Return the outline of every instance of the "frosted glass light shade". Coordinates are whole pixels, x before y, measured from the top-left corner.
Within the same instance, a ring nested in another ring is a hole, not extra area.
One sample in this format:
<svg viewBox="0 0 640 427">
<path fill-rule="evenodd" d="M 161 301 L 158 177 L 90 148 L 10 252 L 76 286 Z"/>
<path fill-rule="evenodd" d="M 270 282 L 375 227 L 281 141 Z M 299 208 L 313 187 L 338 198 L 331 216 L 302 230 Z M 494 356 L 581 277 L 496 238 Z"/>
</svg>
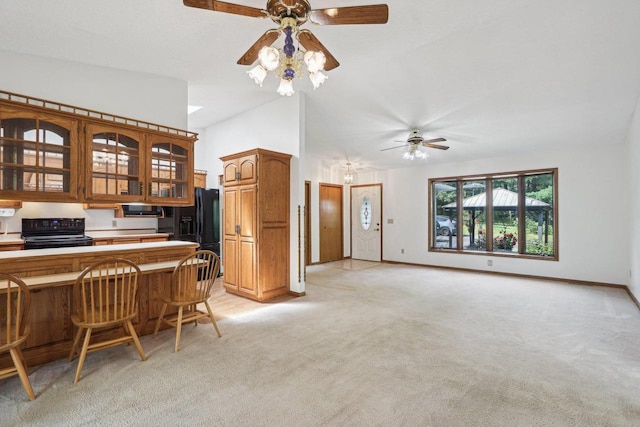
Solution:
<svg viewBox="0 0 640 427">
<path fill-rule="evenodd" d="M 291 80 L 283 79 L 282 78 L 279 87 L 277 91 L 280 95 L 285 96 L 292 96 L 295 92 L 293 88 L 293 84 Z"/>
<path fill-rule="evenodd" d="M 304 55 L 304 62 L 306 63 L 308 71 L 312 74 L 324 69 L 324 66 L 326 61 L 326 57 L 323 52 L 319 51 L 307 51 Z"/>
<path fill-rule="evenodd" d="M 267 75 L 267 70 L 260 65 L 259 65 L 247 72 L 250 78 L 251 78 L 258 84 L 262 87 L 263 82 L 265 79 Z"/>
<path fill-rule="evenodd" d="M 319 71 L 318 72 L 312 73 L 309 74 L 309 77 L 313 85 L 314 89 L 318 89 L 317 88 L 324 83 L 324 81 L 329 77 L 323 73 Z"/>
<path fill-rule="evenodd" d="M 280 54 L 277 48 L 266 46 L 260 50 L 259 55 L 259 59 L 261 64 L 266 70 L 271 71 L 275 70 L 279 64 L 279 58 Z"/>
</svg>

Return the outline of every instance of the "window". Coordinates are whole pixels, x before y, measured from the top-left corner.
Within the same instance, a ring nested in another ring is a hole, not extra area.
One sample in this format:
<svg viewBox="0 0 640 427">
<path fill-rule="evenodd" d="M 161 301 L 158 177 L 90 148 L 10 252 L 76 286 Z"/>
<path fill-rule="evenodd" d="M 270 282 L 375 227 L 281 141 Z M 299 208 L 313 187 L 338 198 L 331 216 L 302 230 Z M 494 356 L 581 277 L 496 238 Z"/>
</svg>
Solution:
<svg viewBox="0 0 640 427">
<path fill-rule="evenodd" d="M 477 253 L 550 259 L 557 260 L 557 169 L 505 173 L 429 180 L 430 192 L 430 241 L 429 250 L 453 250 L 464 253 Z"/>
</svg>

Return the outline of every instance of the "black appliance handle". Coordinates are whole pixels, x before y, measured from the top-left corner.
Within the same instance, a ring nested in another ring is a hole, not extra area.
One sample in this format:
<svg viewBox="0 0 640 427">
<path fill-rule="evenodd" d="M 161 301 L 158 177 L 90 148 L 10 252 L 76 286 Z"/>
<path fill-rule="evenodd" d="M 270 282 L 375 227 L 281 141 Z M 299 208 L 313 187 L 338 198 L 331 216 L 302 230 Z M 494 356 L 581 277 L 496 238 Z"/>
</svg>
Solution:
<svg viewBox="0 0 640 427">
<path fill-rule="evenodd" d="M 202 210 L 203 208 L 202 193 L 198 187 L 195 192 L 195 219 L 194 217 L 195 227 L 196 241 L 201 244 L 203 240 L 202 231 L 203 233 L 202 226 L 203 214 Z"/>
</svg>

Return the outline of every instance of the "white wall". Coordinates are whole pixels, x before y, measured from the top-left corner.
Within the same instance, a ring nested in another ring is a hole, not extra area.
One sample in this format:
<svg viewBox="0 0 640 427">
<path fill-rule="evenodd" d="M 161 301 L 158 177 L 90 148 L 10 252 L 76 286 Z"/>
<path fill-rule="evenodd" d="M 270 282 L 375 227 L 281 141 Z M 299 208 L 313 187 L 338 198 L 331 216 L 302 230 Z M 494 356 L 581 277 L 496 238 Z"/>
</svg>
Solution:
<svg viewBox="0 0 640 427">
<path fill-rule="evenodd" d="M 599 148 L 584 148 L 533 153 L 517 158 L 510 157 L 487 159 L 458 164 L 425 164 L 421 167 L 375 172 L 359 172 L 356 176 L 357 184 L 383 183 L 383 260 L 442 266 L 626 285 L 630 266 L 629 254 L 630 236 L 640 236 L 640 220 L 633 221 L 634 231 L 629 233 L 631 203 L 628 196 L 633 188 L 628 179 L 627 145 L 606 145 L 606 151 Z M 559 185 L 558 227 L 559 237 L 559 262 L 499 257 L 428 252 L 428 200 L 427 187 L 429 178 L 436 178 L 546 168 L 558 167 Z M 332 179 L 339 183 L 337 176 L 317 162 L 307 170 L 306 179 L 312 180 L 316 189 L 318 180 Z M 637 116 L 631 138 L 640 146 L 640 120 Z M 634 194 L 634 217 L 640 217 L 640 195 Z M 636 275 L 640 276 L 640 257 L 632 253 Z M 315 220 L 312 244 L 318 240 L 319 228 Z M 640 174 L 634 170 L 634 183 L 640 186 Z M 635 162 L 640 162 L 640 148 L 635 147 Z M 634 289 L 640 289 L 640 277 L 634 278 Z M 487 259 L 493 260 L 493 267 L 487 267 Z M 314 244 L 314 261 L 318 246 Z M 394 224 L 388 224 L 387 219 L 393 219 Z M 347 226 L 345 233 L 351 233 Z M 317 198 L 312 202 L 317 206 Z"/>
<path fill-rule="evenodd" d="M 112 114 L 182 129 L 187 129 L 187 112 L 188 94 L 186 81 L 143 73 L 133 72 L 66 61 L 21 54 L 0 50 L 0 90 L 6 91 Z"/>
<path fill-rule="evenodd" d="M 182 129 L 187 129 L 187 82 L 143 73 L 132 72 L 16 53 L 0 50 L 0 90 L 6 91 L 112 114 Z M 83 210 L 82 204 L 42 203 L 24 203 L 23 208 L 18 211 L 15 217 L 7 219 L 7 231 L 15 233 L 21 232 L 21 217 L 85 217 L 87 230 L 104 230 L 113 229 L 113 210 Z M 157 219 L 122 218 L 117 220 L 117 228 L 157 228 Z"/>
<path fill-rule="evenodd" d="M 629 289 L 639 301 L 640 299 L 640 245 L 637 240 L 640 235 L 640 171 L 639 167 L 640 163 L 640 98 L 635 109 L 630 128 L 628 137 L 630 181 L 631 192 L 629 193 L 631 197 L 630 216 L 631 220 L 629 233 L 632 238 L 629 247 L 630 277 L 629 282 Z"/>
<path fill-rule="evenodd" d="M 204 136 L 198 148 L 198 168 L 207 169 L 207 184 L 219 189 L 218 175 L 222 174 L 222 162 L 220 157 L 256 148 L 261 148 L 282 153 L 291 154 L 290 226 L 290 289 L 295 292 L 304 292 L 304 277 L 298 270 L 298 206 L 304 205 L 304 178 L 302 173 L 303 163 L 299 160 L 304 157 L 304 93 L 299 92 L 292 97 L 284 97 L 211 126 L 205 129 Z M 302 217 L 300 224 L 304 224 Z"/>
<path fill-rule="evenodd" d="M 627 284 L 629 265 L 628 251 L 630 236 L 628 232 L 630 187 L 627 177 L 627 146 L 621 145 L 606 146 L 606 152 L 597 148 L 585 148 L 528 154 L 519 158 L 503 158 L 485 159 L 459 164 L 435 164 L 417 168 L 393 170 L 368 176 L 370 182 L 383 182 L 383 219 L 384 235 L 383 254 L 385 260 L 560 278 L 615 284 Z M 558 210 L 559 262 L 472 255 L 450 254 L 427 251 L 428 244 L 427 211 L 428 207 L 427 184 L 429 178 L 457 176 L 545 168 L 559 168 Z M 493 259 L 493 267 L 487 267 L 487 259 Z M 394 219 L 394 224 L 388 224 L 387 219 Z"/>
</svg>

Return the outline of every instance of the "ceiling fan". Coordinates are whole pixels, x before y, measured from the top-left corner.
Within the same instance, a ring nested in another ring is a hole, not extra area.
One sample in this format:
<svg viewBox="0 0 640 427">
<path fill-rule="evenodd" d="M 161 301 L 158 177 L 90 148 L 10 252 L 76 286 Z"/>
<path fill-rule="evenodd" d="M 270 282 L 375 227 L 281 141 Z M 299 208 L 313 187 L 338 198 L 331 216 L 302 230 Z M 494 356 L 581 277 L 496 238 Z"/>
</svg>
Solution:
<svg viewBox="0 0 640 427">
<path fill-rule="evenodd" d="M 182 0 L 185 6 L 258 18 L 269 18 L 279 25 L 279 29 L 271 29 L 267 31 L 244 53 L 237 62 L 241 65 L 251 65 L 259 58 L 260 50 L 271 45 L 284 33 L 289 39 L 294 33 L 300 44 L 308 51 L 321 51 L 326 58 L 324 70 L 329 71 L 339 66 L 339 62 L 309 30 L 297 29 L 308 21 L 320 25 L 371 24 L 382 24 L 388 22 L 388 8 L 386 4 L 318 9 L 312 9 L 308 0 L 268 0 L 265 9 L 212 0 Z M 287 40 L 285 46 L 285 53 L 289 56 L 286 50 Z M 291 50 L 291 56 L 295 53 Z M 294 49 L 291 41 L 291 48 Z"/>
<path fill-rule="evenodd" d="M 448 146 L 437 144 L 435 143 L 447 141 L 445 138 L 424 139 L 421 130 L 417 128 L 413 128 L 409 136 L 406 141 L 394 141 L 397 142 L 401 142 L 404 144 L 383 149 L 379 151 L 385 151 L 404 147 L 408 147 L 403 156 L 406 159 L 413 159 L 414 157 L 421 158 L 426 158 L 427 154 L 420 150 L 420 146 L 443 150 L 449 150 Z"/>
</svg>

